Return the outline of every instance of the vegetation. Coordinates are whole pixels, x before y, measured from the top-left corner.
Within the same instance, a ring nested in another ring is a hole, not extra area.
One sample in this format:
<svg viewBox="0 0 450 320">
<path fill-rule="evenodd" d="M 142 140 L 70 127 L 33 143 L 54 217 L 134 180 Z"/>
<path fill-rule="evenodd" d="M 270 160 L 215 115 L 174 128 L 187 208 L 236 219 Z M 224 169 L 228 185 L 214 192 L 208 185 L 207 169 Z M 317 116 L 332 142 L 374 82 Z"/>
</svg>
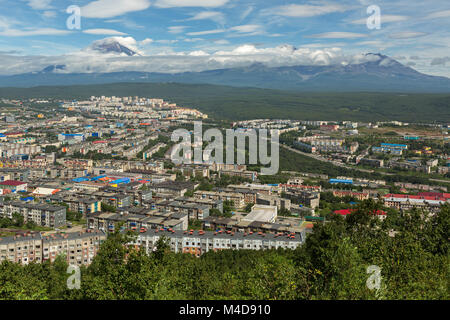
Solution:
<svg viewBox="0 0 450 320">
<path fill-rule="evenodd" d="M 34 221 L 29 220 L 31 221 L 24 222 L 24 218 L 21 214 L 17 213 L 13 213 L 12 215 L 12 219 L 4 217 L 0 219 L 0 228 L 8 228 L 25 230 L 38 231 L 48 231 L 53 229 L 51 228 L 45 227 L 37 225 Z"/>
<path fill-rule="evenodd" d="M 27 98 L 86 99 L 93 95 L 120 96 L 157 96 L 166 100 L 175 102 L 186 107 L 194 107 L 214 118 L 230 120 L 239 120 L 259 118 L 274 118 L 312 120 L 323 119 L 365 121 L 369 122 L 395 120 L 410 122 L 434 121 L 438 119 L 443 122 L 448 122 L 450 118 L 450 100 L 448 94 L 411 94 L 377 93 L 304 93 L 275 90 L 251 88 L 240 88 L 225 86 L 194 84 L 160 83 L 116 83 L 112 84 L 76 86 L 56 86 L 25 88 L 0 88 L 0 96 L 7 98 Z"/>
<path fill-rule="evenodd" d="M 101 210 L 104 212 L 116 212 L 116 207 L 115 207 L 112 205 L 107 204 L 103 202 L 101 204 Z"/>
<path fill-rule="evenodd" d="M 206 253 L 199 258 L 186 254 L 177 254 L 170 252 L 167 239 L 161 238 L 157 245 L 157 250 L 149 253 L 125 245 L 133 238 L 132 234 L 113 233 L 108 238 L 90 266 L 81 268 L 82 279 L 80 290 L 69 290 L 66 285 L 68 274 L 66 261 L 61 256 L 53 263 L 20 265 L 4 261 L 0 266 L 0 299 L 211 299 L 438 299 L 449 300 L 448 287 L 449 265 L 448 254 L 449 244 L 450 206 L 446 205 L 441 212 L 433 216 L 417 210 L 409 212 L 392 214 L 382 221 L 370 213 L 380 207 L 378 203 L 369 200 L 359 204 L 356 212 L 346 218 L 335 216 L 326 224 L 318 223 L 304 245 L 295 250 L 283 249 L 262 251 L 232 250 Z M 367 266 L 375 265 L 381 267 L 381 286 L 379 290 L 370 290 L 366 285 L 368 277 Z"/>
</svg>

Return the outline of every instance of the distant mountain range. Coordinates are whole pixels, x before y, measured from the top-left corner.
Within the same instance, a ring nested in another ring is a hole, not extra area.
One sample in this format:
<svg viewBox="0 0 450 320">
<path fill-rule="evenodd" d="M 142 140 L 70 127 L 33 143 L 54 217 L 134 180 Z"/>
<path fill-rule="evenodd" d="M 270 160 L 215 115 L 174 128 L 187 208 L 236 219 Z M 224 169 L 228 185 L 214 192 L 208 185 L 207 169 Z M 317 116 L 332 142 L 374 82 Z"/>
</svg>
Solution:
<svg viewBox="0 0 450 320">
<path fill-rule="evenodd" d="M 49 66 L 39 72 L 7 76 L 0 76 L 0 87 L 26 87 L 52 85 L 102 84 L 124 82 L 181 83 L 226 85 L 240 87 L 253 87 L 299 91 L 356 92 L 406 92 L 429 93 L 450 93 L 450 78 L 426 75 L 402 64 L 393 59 L 381 54 L 367 54 L 375 56 L 370 61 L 358 64 L 319 66 L 297 66 L 269 67 L 259 62 L 246 67 L 210 70 L 201 72 L 189 72 L 172 74 L 145 72 L 84 73 L 67 73 L 65 65 L 59 65 Z M 109 52 L 117 52 L 131 56 L 139 54 L 123 46 L 103 43 L 94 50 Z"/>
</svg>

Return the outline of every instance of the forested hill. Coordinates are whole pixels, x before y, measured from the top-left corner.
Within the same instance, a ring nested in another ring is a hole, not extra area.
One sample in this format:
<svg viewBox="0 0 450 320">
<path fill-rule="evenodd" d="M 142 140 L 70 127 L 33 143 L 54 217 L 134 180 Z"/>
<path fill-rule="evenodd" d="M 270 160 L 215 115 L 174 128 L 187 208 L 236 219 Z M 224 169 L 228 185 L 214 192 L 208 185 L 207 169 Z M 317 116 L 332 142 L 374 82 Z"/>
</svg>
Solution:
<svg viewBox="0 0 450 320">
<path fill-rule="evenodd" d="M 450 122 L 450 94 L 423 94 L 377 93 L 302 93 L 287 91 L 252 88 L 242 88 L 201 84 L 155 83 L 116 83 L 112 84 L 77 86 L 58 86 L 23 88 L 0 88 L 0 98 L 25 98 L 29 97 L 44 98 L 86 99 L 93 95 L 100 96 L 136 96 L 162 98 L 189 107 L 195 107 L 213 117 L 231 120 L 239 120 L 257 118 L 278 118 L 312 120 L 343 120 L 366 121 L 384 121 L 395 120 L 409 122 L 439 121 Z"/>
</svg>

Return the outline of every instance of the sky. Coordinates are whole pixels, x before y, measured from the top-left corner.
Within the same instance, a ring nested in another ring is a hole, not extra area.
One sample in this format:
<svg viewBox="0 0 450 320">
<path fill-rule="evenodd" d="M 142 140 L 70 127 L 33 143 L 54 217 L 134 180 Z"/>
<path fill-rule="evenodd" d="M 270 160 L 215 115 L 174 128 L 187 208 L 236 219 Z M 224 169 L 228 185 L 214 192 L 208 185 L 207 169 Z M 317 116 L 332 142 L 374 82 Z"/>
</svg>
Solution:
<svg viewBox="0 0 450 320">
<path fill-rule="evenodd" d="M 382 53 L 423 73 L 450 77 L 450 0 L 343 0 L 337 1 L 269 0 L 28 0 L 0 0 L 0 75 L 38 71 L 50 64 L 64 64 L 68 66 L 66 72 L 105 72 L 127 70 L 169 72 L 194 71 L 247 65 L 256 62 L 261 62 L 270 66 L 291 65 L 322 65 L 344 63 L 355 63 L 363 60 L 365 53 Z M 92 44 L 102 42 L 111 37 L 138 52 L 139 56 L 130 57 L 96 52 Z M 66 12 L 70 6 L 79 7 L 81 13 L 79 29 L 67 25 L 74 11 Z M 380 11 L 380 25 L 376 24 L 376 13 Z"/>
</svg>

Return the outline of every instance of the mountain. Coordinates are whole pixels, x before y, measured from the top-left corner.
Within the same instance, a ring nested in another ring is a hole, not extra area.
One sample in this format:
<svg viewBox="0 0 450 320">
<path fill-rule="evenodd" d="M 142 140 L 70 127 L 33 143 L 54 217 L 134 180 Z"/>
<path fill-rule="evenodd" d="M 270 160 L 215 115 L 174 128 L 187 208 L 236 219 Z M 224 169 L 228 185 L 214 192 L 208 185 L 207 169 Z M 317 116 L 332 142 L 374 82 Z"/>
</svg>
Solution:
<svg viewBox="0 0 450 320">
<path fill-rule="evenodd" d="M 84 73 L 65 73 L 66 66 L 50 66 L 37 73 L 31 73 L 9 76 L 0 76 L 0 87 L 26 87 L 48 85 L 63 85 L 98 84 L 124 82 L 171 82 L 193 84 L 205 84 L 226 85 L 238 87 L 251 87 L 299 91 L 358 92 L 406 92 L 429 93 L 450 93 L 450 78 L 440 77 L 423 74 L 384 55 L 371 53 L 366 55 L 366 62 L 355 64 L 316 66 L 292 66 L 270 67 L 260 63 L 256 63 L 245 67 L 211 70 L 200 72 L 189 72 L 172 74 L 145 72 Z M 114 46 L 108 49 L 114 50 Z"/>
<path fill-rule="evenodd" d="M 113 37 L 94 41 L 87 49 L 92 50 L 103 54 L 107 54 L 111 53 L 116 54 L 127 56 L 139 56 L 141 55 L 124 42 L 125 39 L 117 37 Z"/>
<path fill-rule="evenodd" d="M 50 65 L 42 70 L 41 73 L 51 73 L 56 72 L 60 70 L 62 71 L 66 69 L 66 66 L 64 65 Z"/>
</svg>

